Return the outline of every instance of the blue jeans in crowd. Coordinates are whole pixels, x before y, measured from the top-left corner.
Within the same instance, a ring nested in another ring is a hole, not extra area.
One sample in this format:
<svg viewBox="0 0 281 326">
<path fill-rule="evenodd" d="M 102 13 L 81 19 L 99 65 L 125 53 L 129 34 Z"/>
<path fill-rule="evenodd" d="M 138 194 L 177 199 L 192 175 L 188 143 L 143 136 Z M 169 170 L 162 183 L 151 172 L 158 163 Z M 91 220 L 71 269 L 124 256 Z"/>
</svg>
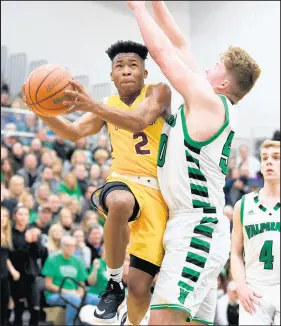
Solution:
<svg viewBox="0 0 281 326">
<path fill-rule="evenodd" d="M 67 326 L 73 326 L 74 324 L 74 320 L 77 313 L 77 309 L 76 309 L 69 304 L 65 304 L 67 303 L 61 298 L 59 294 L 55 293 L 54 294 L 46 298 L 46 301 L 48 305 L 53 306 L 61 306 L 66 307 L 66 315 L 65 317 Z M 81 302 L 81 298 L 77 295 L 63 293 L 62 296 L 77 307 L 79 307 Z M 97 305 L 100 299 L 97 295 L 91 294 L 87 294 L 85 302 L 85 304 L 96 305 Z"/>
</svg>

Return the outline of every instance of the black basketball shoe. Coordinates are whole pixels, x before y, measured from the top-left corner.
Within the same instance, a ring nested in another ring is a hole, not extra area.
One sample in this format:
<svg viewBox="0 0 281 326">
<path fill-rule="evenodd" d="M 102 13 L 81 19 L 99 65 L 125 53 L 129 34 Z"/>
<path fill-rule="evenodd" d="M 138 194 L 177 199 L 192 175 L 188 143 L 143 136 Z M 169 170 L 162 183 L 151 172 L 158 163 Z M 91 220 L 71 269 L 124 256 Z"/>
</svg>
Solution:
<svg viewBox="0 0 281 326">
<path fill-rule="evenodd" d="M 105 290 L 106 291 L 101 292 L 100 297 L 101 299 L 98 304 L 94 312 L 94 319 L 98 322 L 108 324 L 115 323 L 117 320 L 117 313 L 118 309 L 124 301 L 125 297 L 125 289 L 122 281 L 119 283 L 114 281 L 110 279 Z"/>
</svg>

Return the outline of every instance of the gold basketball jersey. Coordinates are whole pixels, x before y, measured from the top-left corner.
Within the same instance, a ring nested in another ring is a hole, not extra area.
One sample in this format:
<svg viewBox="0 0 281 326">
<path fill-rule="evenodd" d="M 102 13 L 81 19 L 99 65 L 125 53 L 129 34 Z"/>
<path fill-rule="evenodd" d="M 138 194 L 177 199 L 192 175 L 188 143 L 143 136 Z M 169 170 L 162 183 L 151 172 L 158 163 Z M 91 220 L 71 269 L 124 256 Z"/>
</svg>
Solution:
<svg viewBox="0 0 281 326">
<path fill-rule="evenodd" d="M 107 123 L 108 132 L 110 137 L 112 150 L 112 158 L 111 172 L 116 172 L 120 174 L 127 174 L 131 175 L 157 177 L 157 160 L 160 138 L 164 121 L 163 117 L 160 117 L 141 132 L 133 133 L 119 128 L 109 123 Z M 145 85 L 142 89 L 140 95 L 135 100 L 131 106 L 126 105 L 120 98 L 119 95 L 114 95 L 109 97 L 105 103 L 112 107 L 121 110 L 131 111 L 135 110 L 138 106 L 145 98 L 147 89 L 150 85 Z"/>
</svg>

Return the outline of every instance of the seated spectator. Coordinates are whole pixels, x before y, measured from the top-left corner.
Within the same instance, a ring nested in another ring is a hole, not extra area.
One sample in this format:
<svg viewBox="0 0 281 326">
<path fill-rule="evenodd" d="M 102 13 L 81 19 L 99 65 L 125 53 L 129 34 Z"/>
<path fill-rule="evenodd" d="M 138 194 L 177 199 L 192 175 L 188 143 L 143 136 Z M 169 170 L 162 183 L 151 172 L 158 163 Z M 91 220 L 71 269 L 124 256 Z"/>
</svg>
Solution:
<svg viewBox="0 0 281 326">
<path fill-rule="evenodd" d="M 89 231 L 95 224 L 98 224 L 98 215 L 96 211 L 92 210 L 87 210 L 83 216 L 81 224 L 82 229 L 86 235 Z"/>
<path fill-rule="evenodd" d="M 93 209 L 94 207 L 91 200 L 91 197 L 93 193 L 97 188 L 98 187 L 91 183 L 87 186 L 87 189 L 82 199 L 81 200 L 81 216 L 83 216 L 87 210 Z"/>
<path fill-rule="evenodd" d="M 60 251 L 61 241 L 62 238 L 64 234 L 64 230 L 62 226 L 59 224 L 53 224 L 52 226 L 51 224 L 48 234 L 48 244 L 47 242 L 48 253 L 49 255 L 57 253 Z"/>
<path fill-rule="evenodd" d="M 86 243 L 87 245 L 91 250 L 92 255 L 91 257 L 91 261 L 92 261 L 96 258 L 100 258 L 100 250 L 103 243 L 103 230 L 101 226 L 97 224 L 95 225 L 93 225 L 88 234 Z"/>
<path fill-rule="evenodd" d="M 10 212 L 10 216 L 12 216 L 14 208 L 17 206 L 19 198 L 21 194 L 24 189 L 24 181 L 23 177 L 16 175 L 15 175 L 10 179 L 9 186 L 9 198 L 4 199 L 2 202 L 2 206 L 6 207 L 9 211 Z"/>
<path fill-rule="evenodd" d="M 88 186 L 88 173 L 86 169 L 84 164 L 76 164 L 73 169 L 73 172 L 77 179 L 78 184 L 80 189 L 81 189 L 82 195 L 84 196 Z"/>
<path fill-rule="evenodd" d="M 88 168 L 88 159 L 86 154 L 84 150 L 78 149 L 76 149 L 73 153 L 71 157 L 71 164 L 73 167 L 78 164 L 80 164 L 84 165 L 87 170 Z"/>
<path fill-rule="evenodd" d="M 17 174 L 22 176 L 24 178 L 24 182 L 26 187 L 32 187 L 35 181 L 38 176 L 37 167 L 37 160 L 35 155 L 31 153 L 30 153 L 26 155 L 24 159 L 24 167 L 18 171 L 17 170 Z"/>
<path fill-rule="evenodd" d="M 4 183 L 6 187 L 7 187 L 11 178 L 14 174 L 13 165 L 12 167 L 11 159 L 7 158 L 2 160 L 1 161 L 1 179 Z"/>
<path fill-rule="evenodd" d="M 77 179 L 73 173 L 70 172 L 66 174 L 64 178 L 64 182 L 61 183 L 57 192 L 60 193 L 66 193 L 72 198 L 77 198 L 79 201 L 82 195 L 81 190 L 78 184 Z"/>
<path fill-rule="evenodd" d="M 108 135 L 99 133 L 98 136 L 98 138 L 96 143 L 93 147 L 92 150 L 93 156 L 97 150 L 100 149 L 104 149 L 108 151 L 110 147 L 109 145 L 110 145 L 109 139 Z"/>
<path fill-rule="evenodd" d="M 71 148 L 71 146 L 66 143 L 63 139 L 56 135 L 53 144 L 53 148 L 56 152 L 59 158 L 61 158 L 62 161 L 64 161 L 68 159 L 68 154 Z"/>
<path fill-rule="evenodd" d="M 66 234 L 70 234 L 71 228 L 72 230 L 73 222 L 74 222 L 73 219 L 72 214 L 70 210 L 64 207 L 63 207 L 60 212 L 59 215 L 59 219 L 58 223 L 63 227 L 64 231 Z"/>
<path fill-rule="evenodd" d="M 10 157 L 12 162 L 13 168 L 14 171 L 16 172 L 22 168 L 23 168 L 24 164 L 24 154 L 23 145 L 19 142 L 18 141 L 14 143 L 11 148 L 11 152 Z"/>
<path fill-rule="evenodd" d="M 80 213 L 81 209 L 81 202 L 76 199 L 72 199 L 63 206 L 71 211 L 73 220 L 76 223 L 80 223 L 82 218 L 82 217 Z"/>
<path fill-rule="evenodd" d="M 28 107 L 26 103 L 24 101 L 22 97 L 22 96 L 21 92 L 19 92 L 16 97 L 13 101 L 11 105 L 11 108 L 22 109 L 28 109 Z"/>
<path fill-rule="evenodd" d="M 37 212 L 34 211 L 34 207 L 35 203 L 32 195 L 28 189 L 24 189 L 19 198 L 19 203 L 20 203 L 29 210 L 29 223 L 33 223 L 38 220 L 38 216 Z"/>
<path fill-rule="evenodd" d="M 94 182 L 98 182 L 101 177 L 101 169 L 99 165 L 97 164 L 93 164 L 90 169 L 90 181 L 96 183 Z"/>
<path fill-rule="evenodd" d="M 48 250 L 42 246 L 40 239 L 40 231 L 37 229 L 29 229 L 28 224 L 29 215 L 28 214 L 28 209 L 22 206 L 17 206 L 14 212 L 13 218 L 15 222 L 15 224 L 12 230 L 13 249 L 10 258 L 13 265 L 20 274 L 19 280 L 15 281 L 11 280 L 11 291 L 15 307 L 15 314 L 14 325 L 23 325 L 22 317 L 25 308 L 24 303 L 24 298 L 27 298 L 29 311 L 31 316 L 29 324 L 32 325 L 38 325 L 39 317 L 40 293 L 40 289 L 36 278 L 40 273 L 40 269 L 38 265 L 37 260 L 46 256 Z"/>
<path fill-rule="evenodd" d="M 108 151 L 104 149 L 98 149 L 94 154 L 94 162 L 95 162 L 100 166 L 102 166 L 110 157 L 110 155 Z"/>
<path fill-rule="evenodd" d="M 3 144 L 1 144 L 1 156 L 0 154 L 1 158 L 1 162 L 5 159 L 7 159 L 9 155 L 9 151 L 7 147 Z"/>
<path fill-rule="evenodd" d="M 51 208 L 48 203 L 47 203 L 40 205 L 38 209 L 38 219 L 34 222 L 30 224 L 30 227 L 38 228 L 41 232 L 41 236 L 42 244 L 46 246 L 48 239 L 48 233 L 50 228 L 50 224 L 52 220 L 52 213 Z"/>
<path fill-rule="evenodd" d="M 83 150 L 83 151 L 86 155 L 88 159 L 88 164 L 91 164 L 92 162 L 92 153 L 89 149 L 88 151 L 88 138 L 86 137 L 82 138 L 80 138 L 80 139 L 74 142 L 74 146 L 71 149 L 68 154 L 68 158 L 71 158 L 72 155 L 75 150 Z"/>
<path fill-rule="evenodd" d="M 49 185 L 50 191 L 54 193 L 58 190 L 60 182 L 54 179 L 53 175 L 53 171 L 51 167 L 47 166 L 43 166 L 41 171 L 40 175 L 38 175 L 32 187 L 32 189 L 33 193 L 37 187 L 42 183 L 46 183 Z"/>
<path fill-rule="evenodd" d="M 260 161 L 255 157 L 251 155 L 249 155 L 249 149 L 247 145 L 241 145 L 239 148 L 239 155 L 237 158 L 236 163 L 236 167 L 240 169 L 247 170 L 249 171 L 249 177 L 251 178 L 255 178 L 257 174 L 260 170 Z"/>
<path fill-rule="evenodd" d="M 53 161 L 52 155 L 50 149 L 46 148 L 43 148 L 41 152 L 41 155 L 40 164 L 37 169 L 38 173 L 41 173 L 43 169 L 44 166 L 47 166 L 52 167 Z"/>
<path fill-rule="evenodd" d="M 38 119 L 35 115 L 31 113 L 32 114 L 26 114 L 25 117 L 26 132 L 37 133 L 38 131 Z"/>
<path fill-rule="evenodd" d="M 101 179 L 99 185 L 100 186 L 102 186 L 105 182 L 107 178 L 110 174 L 110 166 L 106 164 L 104 164 L 103 166 L 102 164 L 101 171 Z"/>
<path fill-rule="evenodd" d="M 48 202 L 51 208 L 52 212 L 52 221 L 56 223 L 58 220 L 59 215 L 61 208 L 61 202 L 58 196 L 54 194 L 51 194 L 48 199 Z"/>
<path fill-rule="evenodd" d="M 106 264 L 106 254 L 104 246 L 102 246 L 101 249 L 101 257 L 99 258 L 95 258 L 93 261 L 90 271 L 88 279 L 88 282 L 90 286 L 89 291 L 89 293 L 99 296 L 102 291 L 106 288 L 108 281 L 108 274 Z"/>
<path fill-rule="evenodd" d="M 9 212 L 5 207 L 1 207 L 1 252 L 1 256 L 0 254 L 1 260 L 1 325 L 8 325 L 9 320 L 11 311 L 9 309 L 9 302 L 11 294 L 10 291 L 9 272 L 15 282 L 18 280 L 20 276 L 19 272 L 15 269 L 9 258 L 10 252 L 13 248 L 12 241 L 11 224 L 10 219 Z"/>
<path fill-rule="evenodd" d="M 3 90 L 3 88 L 2 86 L 1 93 L 1 107 L 5 107 L 9 108 L 11 107 L 11 103 L 9 99 L 9 95 L 8 91 Z"/>
<path fill-rule="evenodd" d="M 41 158 L 42 144 L 41 140 L 38 138 L 34 138 L 31 143 L 30 149 L 32 153 L 36 156 L 37 160 L 37 168 L 41 163 Z"/>
<path fill-rule="evenodd" d="M 62 165 L 63 167 L 62 160 L 59 158 L 57 158 L 57 159 L 53 161 L 52 168 L 53 172 L 53 176 L 56 181 L 61 182 L 62 180 Z"/>
<path fill-rule="evenodd" d="M 75 238 L 68 236 L 63 236 L 61 243 L 61 252 L 55 255 L 49 256 L 43 268 L 42 273 L 45 277 L 46 290 L 45 293 L 46 301 L 48 305 L 61 306 L 66 307 L 66 324 L 70 326 L 74 325 L 74 321 L 77 311 L 72 305 L 66 303 L 60 296 L 58 292 L 64 278 L 70 276 L 82 284 L 87 280 L 88 276 L 87 272 L 81 261 L 77 258 L 74 255 L 76 244 Z M 62 289 L 62 294 L 64 298 L 77 307 L 79 307 L 83 293 L 83 290 L 73 282 L 67 279 Z M 97 305 L 99 300 L 97 296 L 87 294 L 85 304 Z"/>
<path fill-rule="evenodd" d="M 51 192 L 48 184 L 46 183 L 40 183 L 35 191 L 35 201 L 36 199 L 35 208 L 34 206 L 35 211 L 39 211 L 38 210 L 39 205 L 46 204 L 47 204 L 49 198 L 51 194 Z"/>
<path fill-rule="evenodd" d="M 76 240 L 77 245 L 74 254 L 77 257 L 82 261 L 87 270 L 89 270 L 91 265 L 91 251 L 89 247 L 88 248 L 85 242 L 85 235 L 82 229 L 82 228 L 79 227 L 72 230 L 72 235 Z"/>
</svg>

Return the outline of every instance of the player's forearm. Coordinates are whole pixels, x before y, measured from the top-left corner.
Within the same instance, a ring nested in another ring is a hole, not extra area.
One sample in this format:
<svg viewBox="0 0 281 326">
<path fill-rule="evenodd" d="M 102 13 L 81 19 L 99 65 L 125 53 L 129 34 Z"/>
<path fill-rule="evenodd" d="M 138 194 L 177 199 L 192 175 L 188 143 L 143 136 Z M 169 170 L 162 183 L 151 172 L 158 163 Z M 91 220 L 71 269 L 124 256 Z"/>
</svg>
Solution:
<svg viewBox="0 0 281 326">
<path fill-rule="evenodd" d="M 95 107 L 94 105 L 93 113 L 105 121 L 114 125 L 122 129 L 124 129 L 133 132 L 138 132 L 142 130 L 143 130 L 143 117 L 137 112 L 136 111 L 132 112 L 127 111 L 113 108 L 105 104 L 101 103 L 96 103 Z"/>
<path fill-rule="evenodd" d="M 40 116 L 40 118 L 54 133 L 60 137 L 65 140 L 75 141 L 79 139 L 80 138 L 79 131 L 76 127 L 76 126 L 66 119 L 62 117 L 48 117 Z"/>
<path fill-rule="evenodd" d="M 134 12 L 144 41 L 147 47 L 152 58 L 157 62 L 160 56 L 164 53 L 169 54 L 167 53 L 173 51 L 173 45 L 165 34 L 150 15 L 148 11 L 145 6 L 135 8 Z"/>
<path fill-rule="evenodd" d="M 152 1 L 152 5 L 154 13 L 154 16 L 157 23 L 169 38 L 174 46 L 178 48 L 186 47 L 187 49 L 187 44 L 186 39 L 185 39 L 183 34 L 174 20 L 168 9 L 165 4 L 164 1 Z"/>
<path fill-rule="evenodd" d="M 231 268 L 231 271 L 233 278 L 236 282 L 238 286 L 243 285 L 246 283 L 246 279 L 245 268 L 244 263 L 243 256 L 232 252 L 231 255 L 231 260 L 230 264 Z"/>
</svg>

